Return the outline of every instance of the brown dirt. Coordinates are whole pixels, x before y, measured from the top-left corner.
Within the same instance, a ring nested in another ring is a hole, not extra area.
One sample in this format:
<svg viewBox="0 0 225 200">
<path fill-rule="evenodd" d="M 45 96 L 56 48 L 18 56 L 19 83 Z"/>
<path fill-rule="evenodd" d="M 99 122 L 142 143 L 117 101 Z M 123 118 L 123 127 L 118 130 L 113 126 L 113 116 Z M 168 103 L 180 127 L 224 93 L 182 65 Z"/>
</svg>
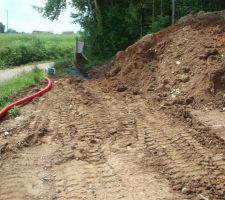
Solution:
<svg viewBox="0 0 225 200">
<path fill-rule="evenodd" d="M 21 108 L 21 115 L 15 119 L 9 119 L 1 123 L 0 130 L 0 199 L 28 200 L 33 199 L 58 199 L 62 200 L 91 199 L 181 200 L 185 199 L 202 200 L 223 200 L 225 195 L 225 117 L 223 112 L 223 82 L 225 71 L 223 67 L 225 51 L 224 42 L 223 12 L 218 14 L 212 13 L 207 14 L 201 13 L 181 19 L 179 23 L 158 33 L 146 36 L 123 52 L 119 52 L 112 63 L 99 73 L 91 72 L 99 78 L 88 81 L 83 81 L 77 78 L 56 79 L 52 90 L 40 98 Z"/>
<path fill-rule="evenodd" d="M 223 108 L 224 104 L 225 74 L 225 19 L 225 12 L 217 13 L 209 13 L 205 14 L 201 12 L 199 14 L 191 15 L 184 18 L 176 25 L 163 30 L 157 33 L 148 35 L 143 38 L 122 52 L 117 53 L 113 66 L 107 75 L 110 80 L 109 87 L 115 90 L 121 85 L 125 85 L 132 93 L 139 93 L 150 94 L 155 100 L 167 105 L 185 105 L 192 104 L 196 107 L 202 107 L 203 105 Z"/>
</svg>

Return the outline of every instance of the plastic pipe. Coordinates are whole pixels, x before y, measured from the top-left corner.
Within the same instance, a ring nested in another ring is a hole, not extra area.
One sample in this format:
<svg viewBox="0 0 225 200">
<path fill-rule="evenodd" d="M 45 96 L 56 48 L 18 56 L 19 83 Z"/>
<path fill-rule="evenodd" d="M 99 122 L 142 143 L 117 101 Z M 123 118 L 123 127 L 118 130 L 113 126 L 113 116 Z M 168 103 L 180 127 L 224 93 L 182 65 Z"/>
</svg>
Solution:
<svg viewBox="0 0 225 200">
<path fill-rule="evenodd" d="M 36 97 L 40 96 L 45 93 L 49 91 L 51 89 L 52 85 L 52 81 L 47 77 L 45 77 L 46 82 L 47 80 L 48 85 L 42 90 L 29 96 L 17 101 L 12 103 L 13 104 L 8 105 L 1 110 L 0 113 L 0 119 L 3 119 L 6 115 L 9 110 L 16 106 L 19 106 L 31 101 L 32 100 Z"/>
</svg>

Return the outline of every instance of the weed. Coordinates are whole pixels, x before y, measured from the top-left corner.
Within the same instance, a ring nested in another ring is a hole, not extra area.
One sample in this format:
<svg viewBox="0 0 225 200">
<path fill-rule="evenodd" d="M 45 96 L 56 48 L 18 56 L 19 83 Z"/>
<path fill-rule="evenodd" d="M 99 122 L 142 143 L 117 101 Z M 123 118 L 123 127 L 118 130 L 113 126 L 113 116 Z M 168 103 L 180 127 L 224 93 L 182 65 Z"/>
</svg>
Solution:
<svg viewBox="0 0 225 200">
<path fill-rule="evenodd" d="M 15 118 L 21 114 L 20 109 L 19 107 L 15 106 L 10 110 L 9 109 L 8 114 L 10 118 Z"/>
</svg>

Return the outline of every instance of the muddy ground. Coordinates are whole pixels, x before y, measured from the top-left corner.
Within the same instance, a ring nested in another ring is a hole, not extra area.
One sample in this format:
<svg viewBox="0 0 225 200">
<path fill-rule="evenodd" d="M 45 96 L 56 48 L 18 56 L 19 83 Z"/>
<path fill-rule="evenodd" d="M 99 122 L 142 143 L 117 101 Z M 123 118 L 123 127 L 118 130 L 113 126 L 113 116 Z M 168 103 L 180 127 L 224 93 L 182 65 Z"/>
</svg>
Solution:
<svg viewBox="0 0 225 200">
<path fill-rule="evenodd" d="M 176 122 L 160 110 L 149 106 L 149 100 L 139 95 L 133 96 L 127 93 L 107 92 L 96 80 L 82 81 L 73 77 L 72 79 L 60 80 L 55 81 L 52 91 L 31 103 L 21 108 L 21 115 L 15 119 L 10 119 L 2 122 L 0 129 L 1 152 L 0 167 L 0 199 L 24 199 L 129 199 L 173 200 L 178 199 L 224 199 L 225 189 L 224 185 L 225 175 L 224 145 L 218 141 L 216 134 L 207 132 L 210 137 L 209 143 L 199 130 L 177 121 Z M 202 124 L 202 130 L 206 131 L 206 127 Z"/>
<path fill-rule="evenodd" d="M 223 14 L 205 14 L 200 13 L 196 16 L 189 16 L 182 19 L 180 23 L 155 34 L 146 36 L 123 52 L 119 52 L 114 60 L 103 70 L 91 73 L 99 78 L 83 81 L 78 78 L 68 78 L 54 80 L 53 89 L 46 94 L 21 108 L 21 115 L 14 119 L 8 119 L 0 123 L 0 200 L 37 200 L 42 199 L 75 200 L 79 199 L 114 200 L 120 199 L 131 200 L 225 200 L 225 142 L 224 73 L 224 55 L 225 55 Z"/>
</svg>

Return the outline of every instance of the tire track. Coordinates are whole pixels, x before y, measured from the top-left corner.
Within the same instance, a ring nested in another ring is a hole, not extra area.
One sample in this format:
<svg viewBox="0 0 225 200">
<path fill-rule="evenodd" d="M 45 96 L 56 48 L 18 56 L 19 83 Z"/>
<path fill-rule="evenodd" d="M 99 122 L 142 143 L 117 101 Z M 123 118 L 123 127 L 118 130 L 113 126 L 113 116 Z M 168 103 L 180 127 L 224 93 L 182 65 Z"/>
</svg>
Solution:
<svg viewBox="0 0 225 200">
<path fill-rule="evenodd" d="M 138 126 L 138 130 L 140 130 L 139 138 L 141 138 L 141 143 L 145 143 L 148 156 L 154 157 L 154 160 L 149 161 L 149 164 L 153 166 L 164 174 L 165 174 L 175 190 L 181 191 L 190 198 L 196 198 L 200 195 L 203 195 L 209 198 L 222 199 L 224 195 L 224 184 L 218 184 L 219 179 L 224 183 L 224 178 L 220 176 L 223 171 L 215 165 L 211 165 L 207 162 L 211 156 L 207 157 L 208 152 L 187 133 L 182 130 L 171 128 L 168 124 L 167 120 L 163 120 L 164 124 L 157 118 L 149 121 L 146 116 L 143 116 L 143 111 L 138 111 L 136 116 L 139 116 Z M 201 164 L 205 162 L 205 165 Z"/>
<path fill-rule="evenodd" d="M 107 101 L 109 99 L 111 100 L 104 103 L 100 99 L 97 101 L 102 103 L 95 105 L 95 111 L 94 115 L 96 120 L 100 127 L 101 135 L 105 135 L 105 131 L 106 132 L 110 133 L 111 137 L 107 139 L 110 144 L 109 147 L 107 144 L 103 145 L 106 162 L 97 163 L 98 173 L 100 177 L 103 173 L 105 178 L 108 177 L 110 185 L 115 184 L 117 184 L 117 187 L 114 186 L 112 190 L 111 186 L 104 189 L 106 190 L 110 189 L 107 193 L 108 195 L 104 199 L 161 199 L 181 199 L 179 195 L 175 195 L 170 194 L 169 189 L 166 185 L 163 184 L 166 190 L 162 192 L 161 190 L 157 191 L 158 187 L 154 188 L 154 186 L 151 188 L 151 181 L 155 182 L 153 185 L 160 185 L 160 181 L 154 179 L 151 175 L 147 174 L 145 176 L 141 175 L 137 175 L 133 180 L 128 180 L 132 183 L 128 184 L 127 185 L 128 177 L 133 177 L 133 174 L 137 172 L 138 170 L 143 171 L 132 166 L 136 166 L 138 162 L 137 156 L 139 149 L 143 150 L 143 146 L 135 144 L 138 143 L 138 137 L 136 120 L 133 112 L 130 112 L 126 105 L 122 102 L 117 101 L 112 97 L 106 97 Z M 125 152 L 129 146 L 134 147 L 135 151 L 134 155 L 129 153 L 125 153 Z M 116 159 L 111 163 L 112 149 L 116 155 Z M 97 151 L 93 151 L 94 157 L 99 154 Z M 153 192 L 157 193 L 157 198 L 153 197 Z M 120 162 L 122 166 L 121 168 L 118 168 L 118 162 Z M 131 185 L 133 185 L 135 184 L 137 188 L 133 188 Z M 141 187 L 138 183 L 142 186 L 144 182 L 145 186 Z M 99 99 L 100 94 L 96 95 Z M 114 141 L 110 140 L 113 136 Z M 112 173 L 110 174 L 110 169 L 112 169 Z M 104 185 L 107 185 L 107 182 L 104 182 Z M 121 194 L 117 196 L 114 194 Z M 140 147 L 136 149 L 136 146 Z M 149 188 L 149 191 L 146 189 Z M 92 111 L 93 114 L 93 108 Z"/>
<path fill-rule="evenodd" d="M 154 111 L 150 112 L 144 101 L 139 98 L 130 100 L 108 93 L 102 93 L 100 89 L 91 84 L 59 82 L 46 103 L 44 98 L 32 106 L 42 109 L 34 113 L 34 117 L 23 126 L 14 130 L 26 136 L 27 145 L 23 145 L 8 156 L 0 159 L 0 198 L 9 199 L 57 199 L 61 200 L 70 199 L 104 199 L 144 200 L 149 199 L 153 200 L 198 199 L 200 194 L 210 199 L 223 199 L 225 186 L 224 163 L 211 152 L 194 139 L 190 129 L 171 125 L 169 119 L 161 113 Z M 184 196 L 176 194 L 177 192 L 185 194 Z"/>
<path fill-rule="evenodd" d="M 28 149 L 8 158 L 6 163 L 5 161 L 1 168 L 0 175 L 1 179 L 0 180 L 0 199 L 5 200 L 14 200 L 34 199 L 34 200 L 42 198 L 45 199 L 50 199 L 52 196 L 52 189 L 51 182 L 52 178 L 48 168 L 50 164 L 49 160 L 51 154 L 57 149 L 54 145 L 50 148 L 46 145 L 42 145 L 40 146 L 32 147 L 28 147 Z"/>
</svg>

